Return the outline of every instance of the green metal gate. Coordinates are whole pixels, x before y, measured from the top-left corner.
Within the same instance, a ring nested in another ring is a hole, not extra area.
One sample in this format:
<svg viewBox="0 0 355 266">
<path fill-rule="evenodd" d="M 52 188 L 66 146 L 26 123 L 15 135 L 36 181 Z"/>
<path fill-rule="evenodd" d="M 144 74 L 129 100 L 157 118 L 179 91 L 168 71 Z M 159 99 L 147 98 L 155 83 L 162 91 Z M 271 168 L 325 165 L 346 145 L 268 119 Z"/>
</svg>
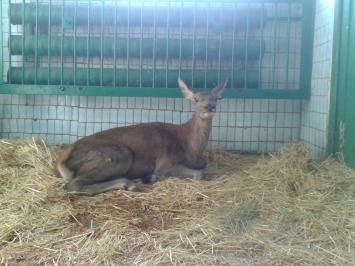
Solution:
<svg viewBox="0 0 355 266">
<path fill-rule="evenodd" d="M 228 76 L 230 82 L 226 97 L 260 98 L 289 98 L 300 99 L 309 97 L 311 66 L 313 1 L 260 0 L 256 1 L 129 1 L 92 0 L 53 1 L 8 1 L 2 2 L 0 11 L 2 19 L 8 14 L 8 23 L 3 23 L 1 30 L 1 39 L 8 42 L 0 51 L 0 93 L 131 96 L 168 97 L 180 97 L 176 81 L 179 76 L 194 87 L 202 90 L 213 86 Z"/>
<path fill-rule="evenodd" d="M 328 149 L 329 153 L 340 154 L 350 166 L 355 168 L 355 92 L 355 75 L 353 74 L 355 67 L 355 3 L 351 0 L 346 0 L 342 1 L 337 1 L 336 8 L 334 43 L 332 74 L 332 90 L 330 111 L 329 136 L 329 142 Z"/>
</svg>

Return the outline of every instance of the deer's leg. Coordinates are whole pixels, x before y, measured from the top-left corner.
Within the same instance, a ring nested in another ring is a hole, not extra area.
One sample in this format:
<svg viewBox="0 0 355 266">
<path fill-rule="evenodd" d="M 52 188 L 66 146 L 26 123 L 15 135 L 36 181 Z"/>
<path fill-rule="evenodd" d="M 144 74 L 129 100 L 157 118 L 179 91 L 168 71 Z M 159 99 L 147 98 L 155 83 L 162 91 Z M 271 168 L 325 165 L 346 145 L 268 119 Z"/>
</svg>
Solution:
<svg viewBox="0 0 355 266">
<path fill-rule="evenodd" d="M 152 182 L 161 181 L 167 178 L 172 177 L 176 177 L 184 179 L 185 178 L 189 178 L 193 179 L 202 180 L 205 178 L 205 174 L 202 170 L 198 170 L 192 169 L 182 165 L 173 165 L 175 166 L 170 166 L 159 168 L 161 169 L 156 169 L 152 175 L 150 175 L 150 181 Z"/>
<path fill-rule="evenodd" d="M 116 178 L 108 181 L 104 181 L 99 183 L 87 183 L 86 176 L 80 176 L 75 178 L 67 185 L 66 192 L 81 195 L 91 196 L 108 191 L 112 190 L 116 190 L 118 189 L 137 192 L 141 191 L 132 181 L 124 177 Z"/>
<path fill-rule="evenodd" d="M 197 170 L 202 170 L 206 168 L 207 164 L 206 160 L 204 158 L 200 157 L 193 163 L 189 162 L 185 164 L 184 164 L 187 168 L 191 168 Z"/>
<path fill-rule="evenodd" d="M 182 165 L 175 165 L 174 167 L 173 165 L 167 173 L 168 176 L 183 178 L 189 178 L 193 179 L 202 180 L 205 178 L 205 175 L 203 171 L 201 170 L 197 170 L 186 167 Z"/>
<path fill-rule="evenodd" d="M 93 195 L 116 189 L 122 189 L 132 191 L 140 191 L 135 185 L 134 183 L 125 177 L 126 174 L 131 165 L 133 158 L 133 153 L 127 148 L 123 146 L 118 146 L 116 147 L 100 147 L 100 150 L 89 151 L 87 152 L 73 151 L 73 153 L 65 164 L 68 167 L 75 170 L 75 177 L 67 184 L 66 189 L 67 192 L 84 195 Z"/>
</svg>

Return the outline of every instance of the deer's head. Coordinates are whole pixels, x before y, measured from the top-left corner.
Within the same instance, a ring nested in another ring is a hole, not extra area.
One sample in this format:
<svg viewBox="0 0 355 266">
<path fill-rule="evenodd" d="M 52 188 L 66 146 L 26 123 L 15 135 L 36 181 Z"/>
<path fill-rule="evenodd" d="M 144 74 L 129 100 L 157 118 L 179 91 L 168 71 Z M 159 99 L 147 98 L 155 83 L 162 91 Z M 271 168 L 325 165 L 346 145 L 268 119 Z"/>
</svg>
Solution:
<svg viewBox="0 0 355 266">
<path fill-rule="evenodd" d="M 217 101 L 222 98 L 224 91 L 228 81 L 228 78 L 222 83 L 217 86 L 209 92 L 196 92 L 191 88 L 185 84 L 183 80 L 180 77 L 178 80 L 179 86 L 181 90 L 184 97 L 194 102 L 195 103 L 196 113 L 200 118 L 205 119 L 212 119 L 216 111 Z"/>
</svg>

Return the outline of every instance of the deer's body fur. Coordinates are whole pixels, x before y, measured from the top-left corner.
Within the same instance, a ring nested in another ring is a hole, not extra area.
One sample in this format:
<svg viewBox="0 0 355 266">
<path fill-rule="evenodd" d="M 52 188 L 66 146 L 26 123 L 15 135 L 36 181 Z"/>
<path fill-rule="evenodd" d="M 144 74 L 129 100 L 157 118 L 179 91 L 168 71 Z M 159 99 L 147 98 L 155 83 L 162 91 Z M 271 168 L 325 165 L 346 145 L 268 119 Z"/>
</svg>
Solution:
<svg viewBox="0 0 355 266">
<path fill-rule="evenodd" d="M 202 156 L 208 141 L 212 123 L 212 118 L 215 112 L 217 100 L 222 97 L 223 91 L 227 83 L 227 80 L 209 92 L 195 93 L 179 78 L 179 85 L 185 97 L 196 102 L 196 110 L 193 116 L 187 123 L 180 125 L 161 123 L 147 123 L 111 129 L 97 133 L 79 140 L 67 148 L 58 159 L 55 166 L 56 172 L 68 182 L 67 191 L 78 194 L 93 195 L 114 189 L 122 189 L 134 191 L 140 191 L 131 180 L 139 178 L 145 180 L 153 181 L 162 180 L 171 176 L 183 178 L 191 178 L 204 179 L 203 169 L 207 166 Z"/>
</svg>

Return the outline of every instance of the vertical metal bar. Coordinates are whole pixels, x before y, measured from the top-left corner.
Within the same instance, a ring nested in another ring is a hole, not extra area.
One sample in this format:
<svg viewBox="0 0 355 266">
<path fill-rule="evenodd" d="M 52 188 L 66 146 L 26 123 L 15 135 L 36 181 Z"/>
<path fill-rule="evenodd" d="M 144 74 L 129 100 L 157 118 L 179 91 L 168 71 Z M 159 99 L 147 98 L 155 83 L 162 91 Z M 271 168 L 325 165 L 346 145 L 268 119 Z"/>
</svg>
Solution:
<svg viewBox="0 0 355 266">
<path fill-rule="evenodd" d="M 116 88 L 117 84 L 117 75 L 116 77 L 117 69 L 117 49 L 117 22 L 118 14 L 117 9 L 118 11 L 117 4 L 118 1 L 115 1 L 115 12 L 114 29 L 114 68 L 113 73 L 114 81 L 113 83 Z"/>
<path fill-rule="evenodd" d="M 273 38 L 273 56 L 272 79 L 272 89 L 275 89 L 275 75 L 276 55 L 276 34 L 277 26 L 276 28 L 277 22 L 277 8 L 278 4 L 276 2 L 275 5 L 275 10 L 274 21 Z"/>
<path fill-rule="evenodd" d="M 73 20 L 74 28 L 74 34 L 73 38 L 74 46 L 73 57 L 74 55 L 73 63 L 74 67 L 73 71 L 73 75 L 74 83 L 73 81 L 74 86 L 76 86 L 77 72 L 77 58 L 76 54 L 77 48 L 77 1 L 75 1 L 74 10 L 74 22 Z"/>
<path fill-rule="evenodd" d="M 276 54 L 276 47 L 277 41 L 276 43 L 277 37 L 277 25 L 278 17 L 277 19 L 278 9 L 278 5 L 279 4 L 275 3 L 275 7 L 274 22 L 273 35 L 274 33 L 273 40 L 273 65 L 272 70 L 273 68 L 272 85 L 272 89 L 276 89 L 275 86 L 275 78 Z M 282 117 L 280 113 L 276 113 L 276 121 L 281 120 Z M 282 129 L 282 134 L 283 136 L 284 130 L 284 129 Z M 277 133 L 277 129 L 276 128 L 275 133 Z M 277 100 L 278 102 L 281 100 Z M 285 110 L 281 111 L 284 112 L 284 111 Z M 279 129 L 280 130 L 281 132 L 281 129 Z M 285 115 L 284 113 L 283 115 Z M 277 88 L 278 90 L 278 87 Z M 276 137 L 275 138 L 276 140 Z"/>
<path fill-rule="evenodd" d="M 194 3 L 193 21 L 193 41 L 192 58 L 192 75 L 191 86 L 194 87 L 194 83 L 195 65 L 195 57 L 196 35 L 196 8 L 196 0 Z"/>
<path fill-rule="evenodd" d="M 9 72 L 8 79 L 8 84 L 11 84 L 11 78 L 10 80 L 11 74 L 11 66 L 12 62 L 11 57 L 11 49 L 10 51 L 11 45 L 11 34 L 12 36 L 11 27 L 11 23 L 8 23 L 9 41 L 9 65 L 8 74 Z M 4 83 L 3 76 L 4 72 L 3 55 L 3 47 L 1 46 L 0 54 L 0 58 L 1 66 L 0 64 L 1 73 L 0 80 L 0 84 L 2 84 Z M 3 11 L 2 4 L 0 4 L 0 18 L 2 19 Z M 9 3 L 9 10 L 8 8 L 9 19 L 10 21 L 11 7 L 11 3 Z M 3 32 L 4 31 L 0 30 L 0 39 L 3 40 Z"/>
<path fill-rule="evenodd" d="M 342 85 L 339 80 L 339 76 L 340 62 L 341 56 L 339 52 L 341 41 L 348 36 L 346 35 L 341 38 L 341 32 L 347 28 L 342 25 L 344 17 L 342 13 L 343 11 L 342 9 L 343 1 L 335 1 L 334 8 L 335 8 L 334 19 L 334 31 L 332 45 L 333 46 L 331 67 L 332 71 L 331 86 L 329 98 L 329 120 L 327 128 L 328 129 L 327 146 L 327 153 L 332 154 L 338 151 L 338 142 L 339 136 L 337 130 L 337 114 L 338 92 L 339 90 L 337 86 Z M 343 49 L 341 55 L 344 51 Z M 304 8 L 304 5 L 301 7 Z"/>
<path fill-rule="evenodd" d="M 103 59 L 104 51 L 103 47 L 104 33 L 104 0 L 102 0 L 101 7 L 101 30 L 100 45 L 101 49 L 100 54 L 100 86 L 103 86 Z"/>
<path fill-rule="evenodd" d="M 169 56 L 169 36 L 170 30 L 169 32 L 170 24 L 170 3 L 168 0 L 167 15 L 167 24 L 166 35 L 167 39 L 166 48 L 166 65 L 165 82 L 165 86 L 168 87 L 168 74 Z"/>
<path fill-rule="evenodd" d="M 205 43 L 206 47 L 205 62 L 205 68 L 204 83 L 204 87 L 207 88 L 207 81 L 208 61 L 209 43 L 209 30 L 210 22 L 209 24 L 210 18 L 209 20 L 210 14 L 210 10 L 211 6 L 209 1 L 208 4 L 207 8 L 206 23 L 206 39 Z"/>
<path fill-rule="evenodd" d="M 140 10 L 140 44 L 140 49 L 139 66 L 139 87 L 142 87 L 142 66 L 143 54 L 142 56 L 143 50 L 143 3 L 141 3 Z"/>
<path fill-rule="evenodd" d="M 247 13 L 247 21 L 246 34 L 245 60 L 244 85 L 244 89 L 247 89 L 248 87 L 248 53 L 249 49 L 248 47 L 249 43 L 250 23 L 250 11 L 251 7 L 250 2 L 248 2 Z M 256 119 L 254 115 L 251 115 L 251 125 L 254 125 Z M 256 104 L 254 99 L 251 99 L 251 110 L 254 110 L 254 105 Z M 253 129 L 252 127 L 250 131 L 249 138 L 251 140 L 253 140 L 252 135 Z M 258 138 L 258 149 L 259 147 L 260 129 L 259 127 Z M 252 142 L 250 142 L 250 150 L 252 146 Z"/>
<path fill-rule="evenodd" d="M 219 36 L 219 46 L 218 63 L 218 83 L 220 83 L 220 82 L 221 76 L 220 78 L 221 72 L 221 58 L 222 42 L 222 34 L 220 31 Z M 220 8 L 220 21 L 222 21 L 223 17 L 223 9 L 224 7 L 223 2 Z"/>
<path fill-rule="evenodd" d="M 305 97 L 309 97 L 310 95 L 311 66 L 312 62 L 311 48 L 313 40 L 313 36 L 312 27 L 309 26 L 313 24 L 314 8 L 313 1 L 306 1 L 302 3 L 302 27 L 301 48 L 300 71 L 299 82 L 299 86 L 300 94 Z"/>
<path fill-rule="evenodd" d="M 130 2 L 128 2 L 127 13 L 127 46 L 127 56 L 126 63 L 127 61 L 126 78 L 126 86 L 129 87 L 129 76 L 130 60 L 129 56 L 130 44 Z"/>
<path fill-rule="evenodd" d="M 51 83 L 50 78 L 51 80 L 51 20 L 52 0 L 49 0 L 48 13 L 48 30 L 47 35 L 48 35 L 47 39 L 48 47 L 48 54 L 47 52 L 48 64 L 47 77 L 48 81 L 47 84 L 50 85 Z"/>
<path fill-rule="evenodd" d="M 248 85 L 248 53 L 249 37 L 250 19 L 250 2 L 248 3 L 247 14 L 247 23 L 245 41 L 245 52 L 244 69 L 244 89 L 247 89 Z"/>
<path fill-rule="evenodd" d="M 234 3 L 233 8 L 233 15 L 232 40 L 232 59 L 231 72 L 231 76 L 230 87 L 233 88 L 234 88 L 234 82 L 235 76 L 234 78 L 235 66 L 235 49 L 236 31 L 236 18 L 237 14 L 236 13 L 237 7 L 237 3 Z M 234 144 L 234 148 L 236 151 L 236 142 L 237 142 L 236 138 L 236 134 L 234 134 L 233 138 Z M 229 99 L 228 101 L 229 103 L 232 101 L 236 101 L 236 99 Z M 236 115 L 234 120 L 238 119 Z M 234 121 L 235 126 L 236 125 L 236 121 Z"/>
<path fill-rule="evenodd" d="M 262 46 L 264 31 L 263 32 L 264 20 L 264 12 L 265 6 L 264 2 L 262 2 L 261 7 L 261 13 L 260 18 L 261 16 L 260 27 L 260 35 L 259 52 L 259 63 L 258 72 L 259 76 L 258 81 L 258 87 L 260 90 L 261 86 L 262 78 L 261 72 L 262 66 Z"/>
<path fill-rule="evenodd" d="M 183 2 L 181 2 L 180 17 L 180 26 L 179 43 L 179 77 L 181 77 L 181 73 L 182 57 L 182 42 L 183 28 L 182 24 L 183 18 L 183 11 L 184 7 Z"/>
<path fill-rule="evenodd" d="M 22 84 L 24 84 L 24 78 L 25 72 L 24 74 L 25 68 L 25 37 L 26 33 L 25 20 L 25 0 L 23 0 L 22 3 L 22 32 L 23 30 L 22 37 Z"/>
<path fill-rule="evenodd" d="M 4 68 L 3 53 L 3 46 L 1 46 L 0 51 L 0 85 L 3 84 L 3 72 Z M 10 41 L 9 42 L 9 77 L 10 75 L 11 58 L 10 47 L 11 47 L 10 44 L 11 44 Z M 3 29 L 4 28 L 0 27 L 0 40 L 3 41 Z M 0 3 L 0 20 L 2 24 L 2 21 L 1 21 L 3 17 L 2 14 L 2 3 Z M 9 29 L 9 40 L 11 39 L 11 32 Z M 11 3 L 9 3 L 9 13 L 7 14 L 10 14 L 10 9 Z M 10 22 L 9 24 L 11 24 Z M 10 15 L 9 16 L 10 18 Z"/>
<path fill-rule="evenodd" d="M 288 10 L 287 27 L 287 33 L 286 56 L 286 74 L 285 87 L 287 90 L 289 86 L 288 85 L 289 67 L 289 54 L 290 36 L 290 23 L 291 9 L 291 5 L 292 4 L 288 3 Z"/>
<path fill-rule="evenodd" d="M 157 3 L 155 0 L 154 5 L 153 23 L 153 67 L 152 76 L 153 74 L 152 81 L 152 86 L 154 89 L 155 85 L 155 79 L 156 61 L 156 29 L 156 17 L 157 7 Z"/>
<path fill-rule="evenodd" d="M 61 33 L 61 85 L 65 84 L 64 83 L 63 81 L 64 77 L 64 58 L 63 60 L 64 54 L 64 50 L 63 52 L 64 46 L 64 20 L 65 10 L 64 12 L 65 6 L 65 1 L 63 1 L 62 4 L 62 14 Z"/>
<path fill-rule="evenodd" d="M 237 7 L 237 3 L 234 4 L 233 17 L 233 25 L 232 42 L 232 59 L 231 76 L 231 82 L 230 80 L 231 88 L 235 87 L 234 86 L 234 82 L 235 74 L 234 76 L 235 68 L 235 48 L 236 30 L 236 20 L 237 12 L 236 14 Z"/>
<path fill-rule="evenodd" d="M 34 61 L 35 67 L 35 83 L 37 86 L 38 78 L 38 31 L 39 27 L 38 22 L 38 18 L 39 14 L 38 9 L 38 0 L 36 0 L 36 11 L 35 26 L 36 30 L 35 37 L 35 57 Z"/>
<path fill-rule="evenodd" d="M 90 84 L 90 38 L 91 30 L 90 26 L 91 12 L 91 0 L 89 0 L 88 7 L 88 11 L 87 18 L 88 16 L 87 27 L 87 74 L 87 86 L 91 85 Z"/>
</svg>

